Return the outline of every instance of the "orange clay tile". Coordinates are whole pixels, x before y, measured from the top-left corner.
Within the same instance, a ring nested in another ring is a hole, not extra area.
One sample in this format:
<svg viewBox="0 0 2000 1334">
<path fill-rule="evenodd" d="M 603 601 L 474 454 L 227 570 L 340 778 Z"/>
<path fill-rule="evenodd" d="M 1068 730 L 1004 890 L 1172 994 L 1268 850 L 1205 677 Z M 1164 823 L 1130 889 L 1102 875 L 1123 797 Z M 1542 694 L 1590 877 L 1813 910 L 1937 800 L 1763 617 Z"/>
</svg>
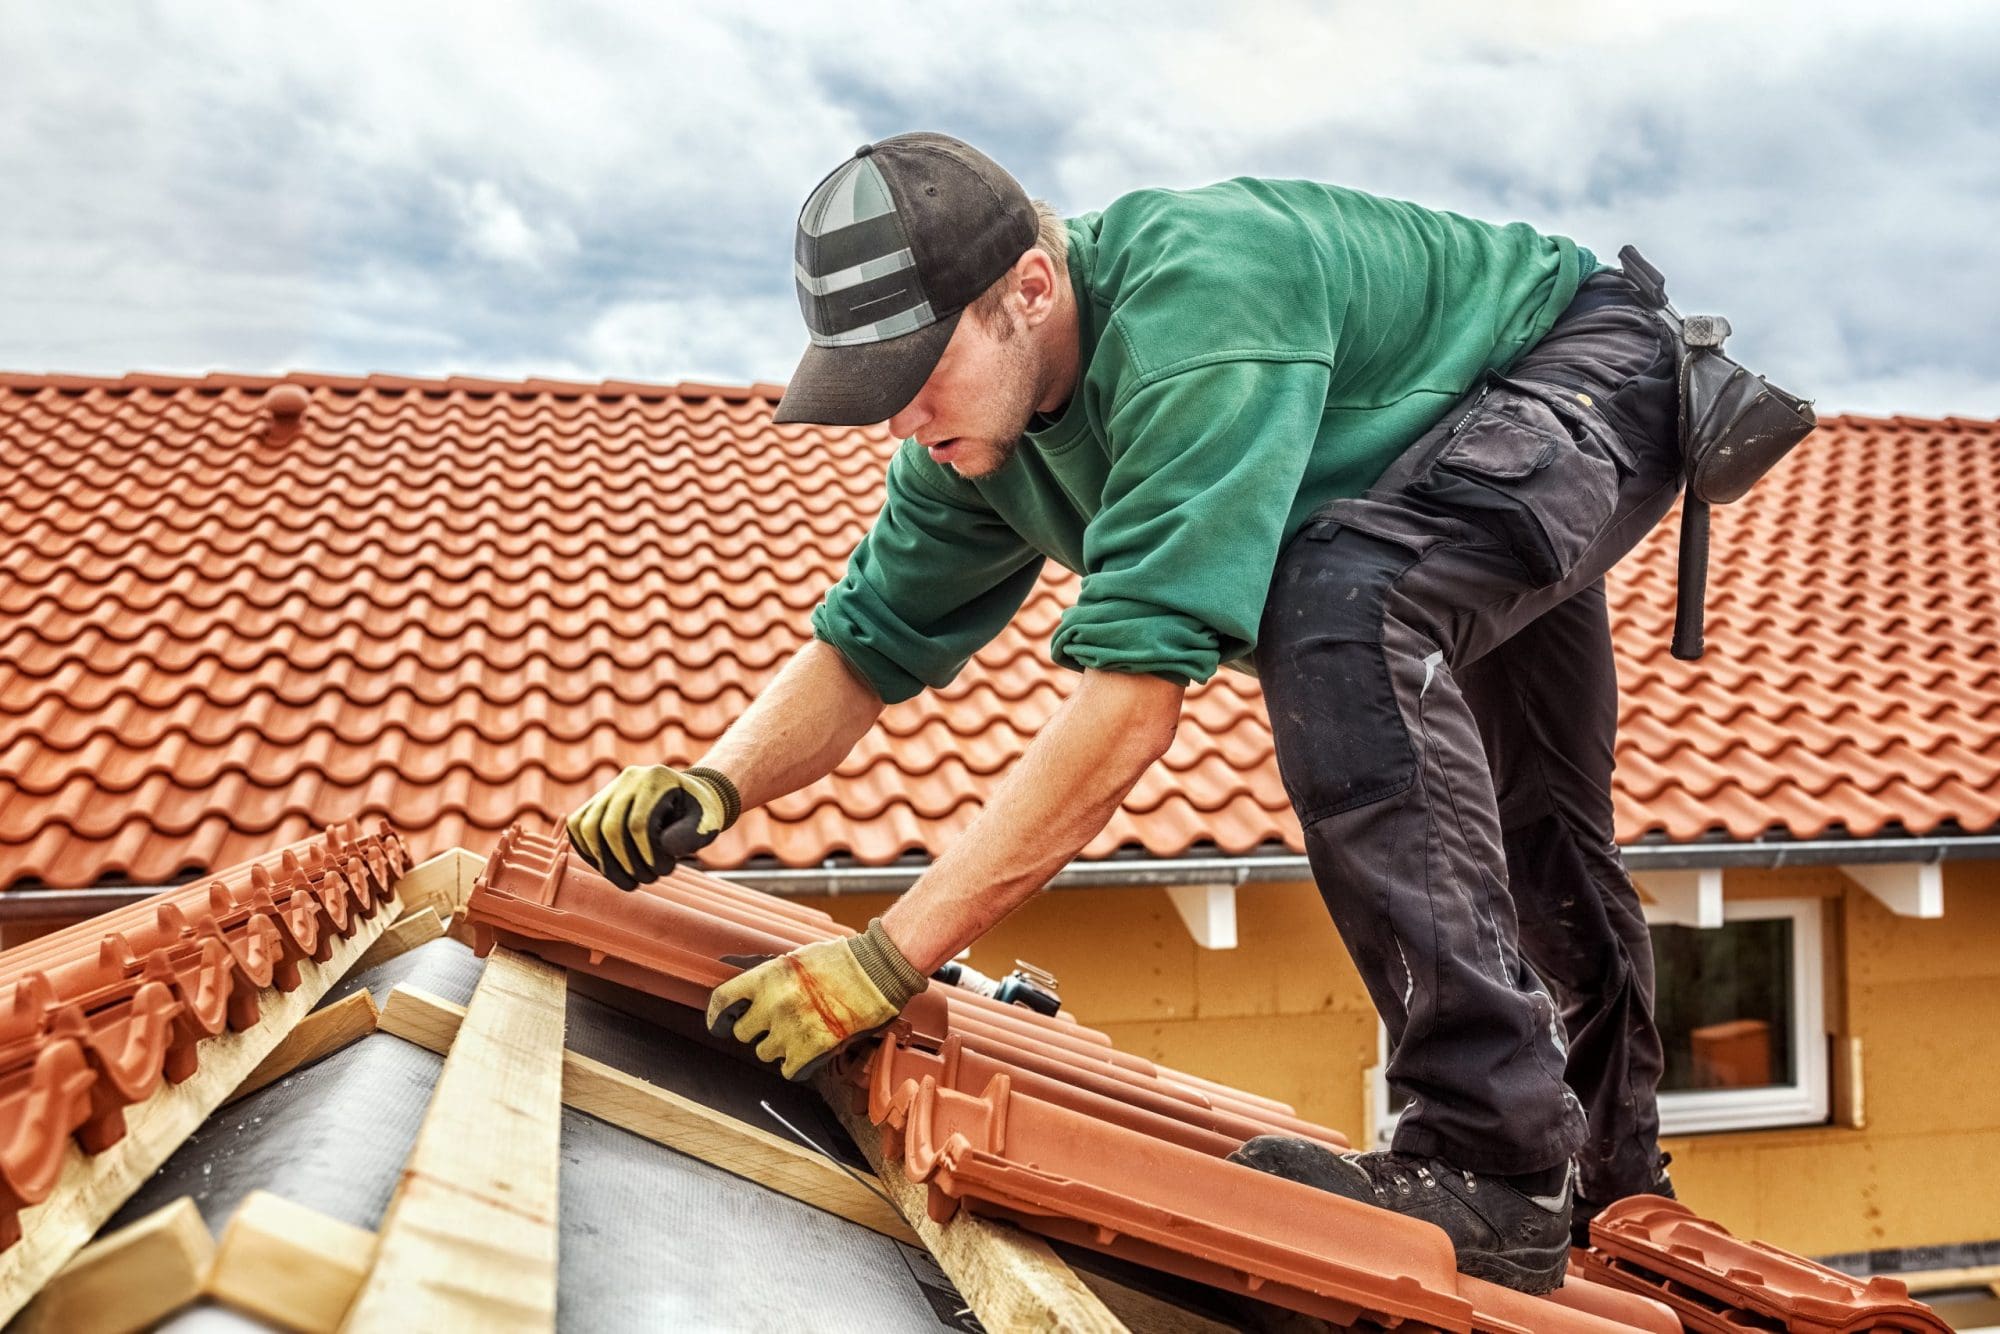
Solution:
<svg viewBox="0 0 2000 1334">
<path fill-rule="evenodd" d="M 886 1152 L 928 1189 L 929 1208 L 940 1219 L 963 1207 L 1016 1220 L 1037 1231 L 1329 1319 L 1499 1334 L 1675 1334 L 1680 1324 L 1655 1300 L 1576 1277 L 1550 1299 L 1528 1297 L 1456 1274 L 1450 1243 L 1437 1229 L 1225 1161 L 1246 1137 L 1268 1133 L 1301 1134 L 1344 1149 L 1338 1133 L 1297 1120 L 1289 1107 L 1118 1054 L 1100 1032 L 934 983 L 875 1041 L 843 1054 L 835 1075 L 883 1129 Z M 494 849 L 465 909 L 483 952 L 499 941 L 699 1009 L 712 986 L 737 971 L 721 956 L 764 953 L 848 933 L 825 915 L 687 870 L 631 893 L 620 892 L 557 839 L 514 829 Z"/>
<path fill-rule="evenodd" d="M 196 1073 L 202 1039 L 255 1026 L 265 988 L 289 992 L 300 984 L 299 960 L 328 958 L 335 940 L 350 935 L 386 902 L 410 860 L 398 836 L 385 825 L 366 835 L 350 823 L 128 907 L 0 953 L 0 1249 L 20 1238 L 19 1210 L 43 1200 L 54 1186 L 71 1136 L 85 1152 L 100 1153 L 125 1137 L 124 1109 Z"/>
<path fill-rule="evenodd" d="M 884 431 L 772 424 L 776 388 L 300 376 L 0 376 L 0 882 L 74 886 L 117 875 L 145 884 L 235 862 L 352 813 L 394 817 L 418 847 L 483 846 L 514 822 L 553 823 L 630 761 L 697 757 L 808 634 L 808 615 L 876 511 L 891 441 Z M 1669 657 L 1675 528 L 1655 532 L 1610 581 L 1624 700 L 1616 788 L 1619 838 L 1851 834 L 2000 824 L 2000 479 L 2000 423 L 1833 418 L 1744 502 L 1716 510 L 1707 657 L 1691 665 Z M 704 854 L 714 869 L 765 856 L 801 868 L 843 855 L 871 865 L 946 846 L 1072 685 L 1047 659 L 1046 641 L 1077 580 L 1053 571 L 1010 627 L 950 688 L 895 707 L 833 777 L 750 814 Z M 1228 672 L 1192 692 L 1179 738 L 1085 852 L 1299 849 L 1256 682 Z"/>
<path fill-rule="evenodd" d="M 572 853 L 567 843 L 514 828 L 500 840 L 467 902 L 482 953 L 496 940 L 696 1009 L 705 1008 L 709 990 L 738 971 L 724 956 L 767 955 L 852 932 L 824 914 L 685 869 L 631 893 L 619 890 Z M 1114 1048 L 1104 1034 L 1064 1017 L 1050 1018 L 953 987 L 933 986 L 910 1007 L 881 1067 L 970 1082 L 1004 1071 L 1047 1100 L 1222 1155 L 1256 1134 L 1299 1134 L 1343 1149 L 1348 1142 L 1336 1131 L 1304 1121 L 1287 1105 L 1176 1072 Z"/>
<path fill-rule="evenodd" d="M 1858 1334 L 1862 1331 L 1946 1334 L 1950 1327 L 1926 1305 L 1912 1300 L 1904 1283 L 1882 1275 L 1864 1281 L 1764 1244 L 1739 1239 L 1676 1202 L 1655 1196 L 1640 1196 L 1617 1202 L 1592 1221 L 1592 1247 L 1578 1259 L 1585 1272 L 1599 1282 L 1656 1298 L 1672 1308 L 1688 1330 L 1712 1334 L 1737 1334 L 1750 1329 L 1781 1329 L 1800 1334 Z"/>
</svg>

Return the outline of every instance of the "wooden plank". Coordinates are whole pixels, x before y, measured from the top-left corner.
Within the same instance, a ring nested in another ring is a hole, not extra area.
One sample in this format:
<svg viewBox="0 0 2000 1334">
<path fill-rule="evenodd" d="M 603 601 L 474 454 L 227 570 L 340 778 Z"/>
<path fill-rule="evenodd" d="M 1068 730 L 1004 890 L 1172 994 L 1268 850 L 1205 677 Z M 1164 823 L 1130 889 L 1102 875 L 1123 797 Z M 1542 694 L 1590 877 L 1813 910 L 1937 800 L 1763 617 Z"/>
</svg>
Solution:
<svg viewBox="0 0 2000 1334">
<path fill-rule="evenodd" d="M 562 969 L 498 947 L 488 959 L 456 1040 L 452 1043 L 418 1137 L 382 1226 L 375 1262 L 344 1328 L 359 1332 L 419 1329 L 552 1330 L 556 1300 L 558 1183 L 563 1035 L 567 987 Z"/>
<path fill-rule="evenodd" d="M 57 1186 L 43 1203 L 22 1211 L 23 1239 L 0 1254 L 0 1324 L 13 1314 L 94 1235 L 106 1220 L 285 1038 L 389 923 L 388 911 L 360 922 L 355 934 L 335 945 L 326 963 L 299 962 L 300 985 L 288 994 L 269 989 L 260 995 L 260 1022 L 244 1032 L 225 1032 L 199 1043 L 199 1069 L 179 1085 L 164 1085 L 153 1097 L 126 1110 L 127 1135 L 105 1152 L 89 1156 L 70 1143 Z"/>
<path fill-rule="evenodd" d="M 233 1102 L 264 1087 L 376 1030 L 377 1010 L 371 994 L 364 988 L 303 1018 L 229 1096 L 226 1102 Z M 357 969 L 365 965 L 366 954 L 354 965 Z"/>
<path fill-rule="evenodd" d="M 413 913 L 406 913 L 385 929 L 372 947 L 355 965 L 356 971 L 363 971 L 394 958 L 418 946 L 443 936 L 445 932 L 436 906 L 426 906 Z"/>
<path fill-rule="evenodd" d="M 192 1199 L 185 1196 L 82 1248 L 35 1296 L 9 1334 L 123 1334 L 148 1328 L 200 1296 L 214 1253 L 214 1243 Z"/>
<path fill-rule="evenodd" d="M 576 1053 L 565 1051 L 563 1059 L 563 1102 L 572 1108 L 902 1242 L 919 1243 L 895 1209 L 825 1156 L 794 1140 L 746 1123 Z M 464 1013 L 462 1008 L 419 989 L 400 985 L 389 995 L 381 1017 L 381 1029 L 438 1052 L 447 1051 Z"/>
<path fill-rule="evenodd" d="M 281 1327 L 305 1334 L 335 1334 L 369 1273 L 376 1247 L 376 1234 L 261 1190 L 246 1195 L 225 1229 L 205 1291 L 216 1300 Z"/>
<path fill-rule="evenodd" d="M 455 848 L 440 853 L 412 868 L 397 882 L 396 893 L 402 916 L 412 916 L 428 908 L 434 909 L 440 919 L 450 915 L 464 899 L 459 887 L 463 876 L 462 859 L 470 855 L 462 849 Z"/>
<path fill-rule="evenodd" d="M 1005 1222 L 981 1218 L 961 1208 L 946 1225 L 931 1221 L 926 1208 L 927 1188 L 908 1181 L 898 1164 L 883 1162 L 879 1132 L 853 1104 L 853 1088 L 821 1082 L 820 1090 L 872 1165 L 887 1194 L 988 1330 L 1055 1329 L 1070 1331 L 1124 1331 L 1128 1329 L 1043 1241 Z"/>
<path fill-rule="evenodd" d="M 1121 1283 L 1114 1279 L 1082 1269 L 1073 1269 L 1075 1276 L 1098 1297 L 1112 1314 L 1136 1334 L 1232 1334 L 1242 1326 L 1222 1323 Z M 1299 1327 L 1326 1330 L 1332 1327 L 1299 1315 Z"/>
<path fill-rule="evenodd" d="M 487 857 L 460 848 L 457 864 L 457 878 L 453 908 L 454 916 L 465 905 L 475 883 L 484 873 L 487 863 Z"/>
</svg>

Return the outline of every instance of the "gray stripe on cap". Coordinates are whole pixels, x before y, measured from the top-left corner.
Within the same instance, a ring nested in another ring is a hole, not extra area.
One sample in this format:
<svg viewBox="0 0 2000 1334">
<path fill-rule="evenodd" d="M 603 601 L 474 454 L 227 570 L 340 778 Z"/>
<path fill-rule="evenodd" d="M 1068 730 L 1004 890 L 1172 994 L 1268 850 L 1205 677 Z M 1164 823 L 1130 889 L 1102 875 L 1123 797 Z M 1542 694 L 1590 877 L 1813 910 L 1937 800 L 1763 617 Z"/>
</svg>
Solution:
<svg viewBox="0 0 2000 1334">
<path fill-rule="evenodd" d="M 855 346 L 878 342 L 912 332 L 935 323 L 936 318 L 928 301 L 923 301 L 913 307 L 866 326 L 838 334 L 824 335 L 808 331 L 814 345 L 825 347 Z"/>
<path fill-rule="evenodd" d="M 806 292 L 816 296 L 826 295 L 914 266 L 914 258 L 911 251 L 906 248 L 818 278 L 808 273 L 803 265 L 795 261 L 795 275 L 798 285 Z"/>
<path fill-rule="evenodd" d="M 816 236 L 895 211 L 894 203 L 879 169 L 869 158 L 855 159 L 849 170 L 838 172 L 821 186 L 802 212 L 801 227 L 810 235 Z"/>
</svg>

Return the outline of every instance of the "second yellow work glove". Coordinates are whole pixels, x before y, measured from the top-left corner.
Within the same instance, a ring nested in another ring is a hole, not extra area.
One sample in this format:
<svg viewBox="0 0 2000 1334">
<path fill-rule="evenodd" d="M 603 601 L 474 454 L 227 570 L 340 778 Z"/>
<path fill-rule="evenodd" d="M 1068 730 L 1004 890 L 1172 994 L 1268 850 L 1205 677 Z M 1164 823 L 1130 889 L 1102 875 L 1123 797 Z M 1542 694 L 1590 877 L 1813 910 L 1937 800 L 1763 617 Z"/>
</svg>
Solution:
<svg viewBox="0 0 2000 1334">
<path fill-rule="evenodd" d="M 567 820 L 567 828 L 571 844 L 588 862 L 621 889 L 628 891 L 672 872 L 678 859 L 705 847 L 736 820 L 741 802 L 732 781 L 715 770 L 698 767 L 682 771 L 663 765 L 628 767 Z"/>
<path fill-rule="evenodd" d="M 928 982 L 905 958 L 883 930 L 879 917 L 861 934 L 843 939 L 815 942 L 757 965 L 713 989 L 706 1014 L 710 1030 L 754 1046 L 758 1059 L 779 1064 L 786 1079 L 799 1080 L 851 1038 L 889 1023 Z"/>
</svg>

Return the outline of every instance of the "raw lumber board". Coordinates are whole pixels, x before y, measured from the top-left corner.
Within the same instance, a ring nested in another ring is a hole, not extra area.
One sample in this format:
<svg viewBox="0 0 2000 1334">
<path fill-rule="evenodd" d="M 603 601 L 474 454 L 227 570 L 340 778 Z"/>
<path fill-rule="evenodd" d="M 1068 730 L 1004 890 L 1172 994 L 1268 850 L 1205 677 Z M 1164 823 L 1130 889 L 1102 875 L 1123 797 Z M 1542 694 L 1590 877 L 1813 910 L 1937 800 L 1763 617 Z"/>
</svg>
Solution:
<svg viewBox="0 0 2000 1334">
<path fill-rule="evenodd" d="M 437 854 L 407 872 L 397 884 L 398 899 L 402 906 L 402 918 L 415 916 L 427 908 L 433 909 L 440 920 L 455 915 L 468 897 L 473 884 L 484 869 L 486 859 L 463 848 L 453 848 Z"/>
<path fill-rule="evenodd" d="M 244 1032 L 228 1032 L 200 1041 L 198 1071 L 178 1085 L 164 1084 L 152 1098 L 126 1109 L 127 1135 L 104 1152 L 88 1156 L 71 1142 L 57 1186 L 43 1203 L 22 1211 L 23 1239 L 0 1254 L 0 1323 L 9 1318 L 81 1248 L 119 1207 L 310 1012 L 320 997 L 367 949 L 391 918 L 387 905 L 335 946 L 326 962 L 299 961 L 300 984 L 288 994 L 269 988 L 260 995 L 260 1022 Z"/>
<path fill-rule="evenodd" d="M 1183 1308 L 1110 1278 L 1074 1268 L 1072 1272 L 1120 1320 L 1136 1334 L 1232 1334 L 1239 1326 L 1221 1323 L 1200 1313 Z"/>
<path fill-rule="evenodd" d="M 375 1262 L 344 1328 L 358 1332 L 422 1329 L 544 1330 L 553 1328 L 556 1296 L 558 1179 L 566 984 L 564 971 L 502 947 L 491 953 L 446 1061 L 395 1197 L 380 1230 Z"/>
<path fill-rule="evenodd" d="M 427 906 L 413 913 L 407 913 L 389 926 L 356 965 L 356 970 L 365 970 L 398 956 L 417 946 L 442 936 L 444 929 L 436 908 Z"/>
<path fill-rule="evenodd" d="M 228 1097 L 232 1103 L 376 1030 L 378 1014 L 371 994 L 362 989 L 310 1014 L 300 1021 Z M 355 967 L 367 964 L 365 956 Z"/>
<path fill-rule="evenodd" d="M 563 1101 L 567 1106 L 902 1242 L 918 1242 L 898 1212 L 872 1191 L 818 1152 L 579 1054 L 563 1052 Z M 465 1010 L 419 989 L 400 985 L 391 992 L 381 1016 L 380 1029 L 438 1052 L 448 1051 Z"/>
<path fill-rule="evenodd" d="M 1045 1243 L 1008 1223 L 982 1218 L 962 1208 L 943 1226 L 929 1219 L 925 1187 L 909 1181 L 897 1163 L 883 1163 L 880 1132 L 854 1104 L 853 1089 L 834 1083 L 820 1084 L 830 1106 L 867 1157 L 890 1198 L 988 1330 L 1124 1331 L 1128 1329 Z"/>
<path fill-rule="evenodd" d="M 246 1196 L 224 1231 L 206 1287 L 207 1294 L 220 1302 L 299 1334 L 335 1334 L 370 1270 L 377 1243 L 376 1234 L 261 1190 Z"/>
<path fill-rule="evenodd" d="M 35 1296 L 10 1334 L 121 1334 L 146 1329 L 196 1299 L 202 1292 L 214 1252 L 214 1243 L 193 1201 L 185 1196 L 84 1247 Z"/>
</svg>

